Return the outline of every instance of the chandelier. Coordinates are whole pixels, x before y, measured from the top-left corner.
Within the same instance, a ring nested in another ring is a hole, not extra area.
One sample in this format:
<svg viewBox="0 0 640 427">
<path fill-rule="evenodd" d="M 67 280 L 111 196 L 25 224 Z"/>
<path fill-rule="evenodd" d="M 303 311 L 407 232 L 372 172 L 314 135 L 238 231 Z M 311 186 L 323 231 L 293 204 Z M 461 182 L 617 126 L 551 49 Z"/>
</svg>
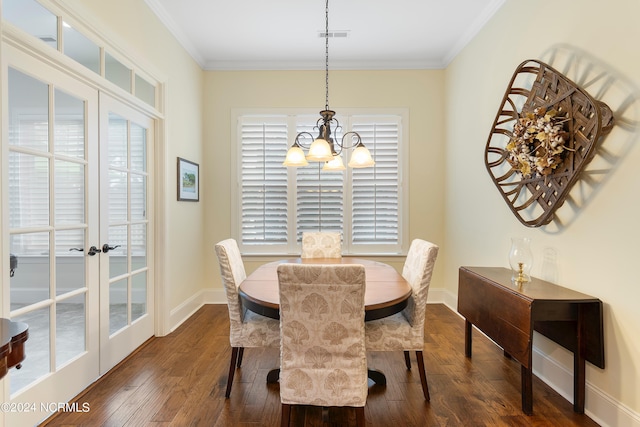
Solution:
<svg viewBox="0 0 640 427">
<path fill-rule="evenodd" d="M 348 166 L 354 168 L 372 167 L 375 163 L 369 151 L 364 145 L 360 136 L 357 132 L 351 131 L 344 134 L 340 140 L 334 140 L 331 131 L 332 125 L 335 132 L 342 130 L 338 120 L 334 117 L 336 113 L 329 108 L 328 48 L 329 40 L 328 9 L 328 0 L 326 0 L 325 17 L 325 109 L 319 112 L 321 117 L 314 128 L 318 130 L 318 135 L 315 139 L 311 133 L 305 131 L 298 134 L 294 142 L 288 151 L 283 165 L 292 167 L 307 166 L 309 161 L 316 162 L 325 162 L 323 170 L 335 171 L 346 169 L 340 153 L 346 148 L 354 148 Z M 306 141 L 314 141 L 308 145 Z M 305 154 L 303 148 L 309 151 Z"/>
</svg>

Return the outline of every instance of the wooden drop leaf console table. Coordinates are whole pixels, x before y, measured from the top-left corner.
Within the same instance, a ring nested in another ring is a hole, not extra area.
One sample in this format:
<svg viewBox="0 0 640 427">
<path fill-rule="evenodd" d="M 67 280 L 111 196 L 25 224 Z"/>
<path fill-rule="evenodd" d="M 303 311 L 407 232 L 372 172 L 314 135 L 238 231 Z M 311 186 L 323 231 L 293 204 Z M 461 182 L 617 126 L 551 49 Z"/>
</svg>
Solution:
<svg viewBox="0 0 640 427">
<path fill-rule="evenodd" d="M 519 287 L 511 283 L 511 269 L 496 267 L 459 267 L 458 312 L 465 317 L 465 355 L 471 358 L 472 334 L 472 324 L 478 328 L 504 349 L 505 355 L 515 358 L 521 365 L 522 411 L 529 415 L 533 413 L 532 382 L 532 339 L 534 330 L 574 353 L 574 412 L 584 413 L 585 395 L 585 360 L 604 370 L 604 350 L 602 302 L 596 298 L 535 278 Z"/>
</svg>

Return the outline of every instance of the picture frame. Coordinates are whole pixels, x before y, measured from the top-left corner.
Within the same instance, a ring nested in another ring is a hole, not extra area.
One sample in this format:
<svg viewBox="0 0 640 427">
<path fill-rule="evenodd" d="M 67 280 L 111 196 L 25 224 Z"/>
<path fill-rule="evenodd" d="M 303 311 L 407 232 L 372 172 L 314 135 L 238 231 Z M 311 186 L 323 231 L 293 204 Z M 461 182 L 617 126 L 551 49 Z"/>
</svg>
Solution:
<svg viewBox="0 0 640 427">
<path fill-rule="evenodd" d="M 199 165 L 183 158 L 177 157 L 177 201 L 186 201 L 199 202 Z"/>
</svg>

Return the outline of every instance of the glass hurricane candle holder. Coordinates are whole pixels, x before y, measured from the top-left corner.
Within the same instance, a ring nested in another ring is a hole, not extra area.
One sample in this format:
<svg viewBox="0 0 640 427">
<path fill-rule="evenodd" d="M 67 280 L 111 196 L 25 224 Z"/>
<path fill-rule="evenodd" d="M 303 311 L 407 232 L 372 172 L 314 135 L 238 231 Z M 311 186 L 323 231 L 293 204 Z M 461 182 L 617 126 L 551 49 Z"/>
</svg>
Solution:
<svg viewBox="0 0 640 427">
<path fill-rule="evenodd" d="M 530 247 L 531 239 L 526 237 L 513 237 L 511 247 L 509 254 L 509 263 L 512 270 L 512 282 L 520 287 L 524 283 L 530 281 L 530 273 L 533 263 L 533 255 Z"/>
</svg>

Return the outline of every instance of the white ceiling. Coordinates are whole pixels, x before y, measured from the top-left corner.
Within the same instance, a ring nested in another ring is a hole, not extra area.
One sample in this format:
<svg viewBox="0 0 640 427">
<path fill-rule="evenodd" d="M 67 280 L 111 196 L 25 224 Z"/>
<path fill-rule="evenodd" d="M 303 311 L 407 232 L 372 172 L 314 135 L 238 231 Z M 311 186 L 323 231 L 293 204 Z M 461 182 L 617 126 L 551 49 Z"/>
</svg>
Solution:
<svg viewBox="0 0 640 427">
<path fill-rule="evenodd" d="M 325 1 L 316 0 L 145 0 L 148 5 L 194 59 L 206 70 L 250 70 L 325 69 L 325 38 L 319 34 L 325 30 Z M 396 0 L 392 2 L 384 0 L 332 0 L 329 4 L 329 32 L 347 32 L 348 37 L 329 38 L 329 69 L 434 69 L 446 67 L 501 6 L 507 0 Z"/>
</svg>

